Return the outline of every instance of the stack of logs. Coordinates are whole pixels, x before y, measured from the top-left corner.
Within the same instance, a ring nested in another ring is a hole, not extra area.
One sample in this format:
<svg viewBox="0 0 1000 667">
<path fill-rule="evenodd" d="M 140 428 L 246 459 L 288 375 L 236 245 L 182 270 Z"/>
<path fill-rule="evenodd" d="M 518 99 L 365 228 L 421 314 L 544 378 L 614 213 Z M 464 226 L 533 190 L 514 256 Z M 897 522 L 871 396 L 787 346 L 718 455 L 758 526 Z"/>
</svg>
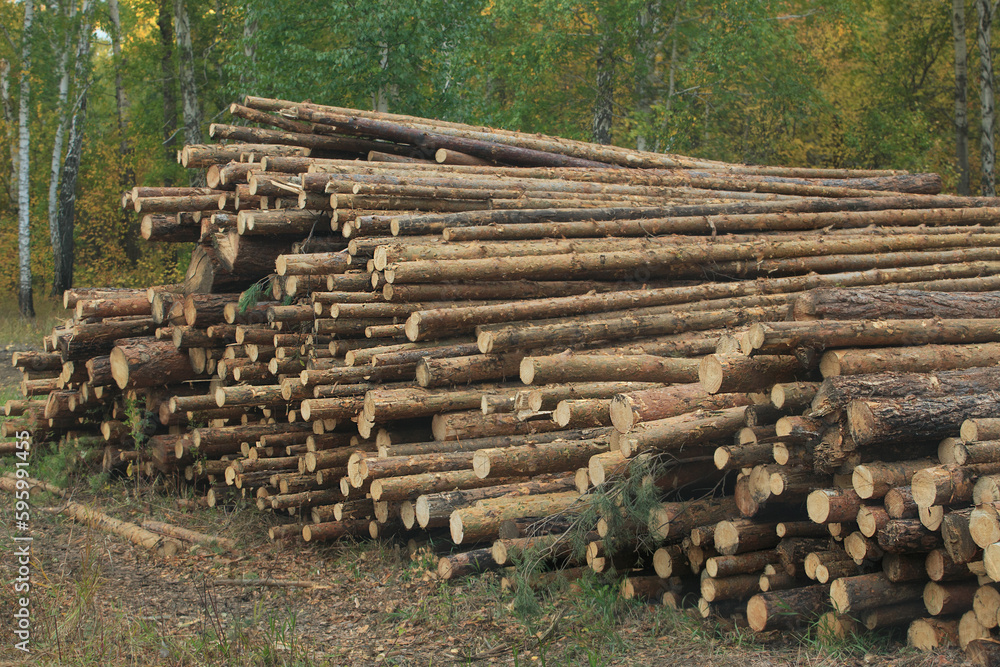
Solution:
<svg viewBox="0 0 1000 667">
<path fill-rule="evenodd" d="M 73 289 L 64 294 L 73 319 L 45 338 L 44 352 L 16 354 L 26 400 L 7 403 L 6 434 L 21 429 L 117 468 L 182 477 L 199 489 L 199 503 L 212 506 L 240 494 L 293 521 L 271 527 L 271 538 L 319 541 L 351 536 L 446 536 L 465 550 L 441 557 L 438 572 L 446 579 L 506 567 L 524 551 L 549 568 L 525 583 L 612 569 L 627 572 L 622 592 L 680 606 L 696 600 L 701 614 L 742 615 L 756 631 L 789 626 L 821 616 L 832 632 L 910 624 L 910 641 L 921 649 L 954 641 L 983 650 L 1000 611 L 1000 295 L 1000 199 L 942 196 L 937 175 L 733 165 L 410 117 L 256 98 L 231 106 L 234 117 L 278 129 L 213 124 L 210 134 L 229 143 L 184 147 L 181 164 L 206 171 L 207 188 L 134 188 L 121 202 L 142 214 L 142 234 L 151 242 L 196 242 L 184 283 L 140 289 Z M 589 537 L 586 551 L 573 549 L 568 531 Z"/>
</svg>

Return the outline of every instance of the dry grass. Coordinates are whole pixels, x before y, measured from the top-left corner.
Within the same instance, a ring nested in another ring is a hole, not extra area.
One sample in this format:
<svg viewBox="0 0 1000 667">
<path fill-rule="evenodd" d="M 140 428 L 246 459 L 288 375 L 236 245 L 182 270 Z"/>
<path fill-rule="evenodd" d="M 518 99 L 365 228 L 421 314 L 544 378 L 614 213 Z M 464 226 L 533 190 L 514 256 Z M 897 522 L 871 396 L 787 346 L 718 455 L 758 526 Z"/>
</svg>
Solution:
<svg viewBox="0 0 1000 667">
<path fill-rule="evenodd" d="M 41 347 L 42 337 L 49 334 L 53 327 L 69 317 L 70 312 L 63 307 L 61 299 L 44 295 L 35 294 L 34 303 L 36 315 L 35 319 L 27 319 L 20 316 L 16 296 L 0 301 L 0 340 L 5 345 L 11 344 Z"/>
</svg>

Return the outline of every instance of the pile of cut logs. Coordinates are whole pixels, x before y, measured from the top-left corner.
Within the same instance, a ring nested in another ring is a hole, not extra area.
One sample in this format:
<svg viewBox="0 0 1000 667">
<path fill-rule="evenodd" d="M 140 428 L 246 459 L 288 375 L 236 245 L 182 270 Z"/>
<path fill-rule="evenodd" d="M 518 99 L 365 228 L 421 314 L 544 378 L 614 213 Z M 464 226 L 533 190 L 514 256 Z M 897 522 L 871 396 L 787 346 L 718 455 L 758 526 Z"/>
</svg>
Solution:
<svg viewBox="0 0 1000 667">
<path fill-rule="evenodd" d="M 744 618 L 757 631 L 822 620 L 831 632 L 909 624 L 909 641 L 922 649 L 953 642 L 987 653 L 1000 609 L 1000 267 L 1000 199 L 943 196 L 936 174 L 742 166 L 396 115 L 250 97 L 230 111 L 243 125 L 212 125 L 210 135 L 227 143 L 184 147 L 178 158 L 187 168 L 207 170 L 205 188 L 134 188 L 122 202 L 144 216 L 141 231 L 148 241 L 196 243 L 184 283 L 139 289 L 79 288 L 64 294 L 74 318 L 45 338 L 44 352 L 17 354 L 25 400 L 7 403 L 6 433 L 24 428 L 105 465 L 185 478 L 208 506 L 242 495 L 292 521 L 271 528 L 271 538 L 319 541 L 351 536 L 447 536 L 466 551 L 441 556 L 438 573 L 446 579 L 506 567 L 525 550 L 549 568 L 511 586 L 577 576 L 586 569 L 625 571 L 622 593 Z M 590 536 L 586 552 L 575 552 L 566 531 Z"/>
</svg>

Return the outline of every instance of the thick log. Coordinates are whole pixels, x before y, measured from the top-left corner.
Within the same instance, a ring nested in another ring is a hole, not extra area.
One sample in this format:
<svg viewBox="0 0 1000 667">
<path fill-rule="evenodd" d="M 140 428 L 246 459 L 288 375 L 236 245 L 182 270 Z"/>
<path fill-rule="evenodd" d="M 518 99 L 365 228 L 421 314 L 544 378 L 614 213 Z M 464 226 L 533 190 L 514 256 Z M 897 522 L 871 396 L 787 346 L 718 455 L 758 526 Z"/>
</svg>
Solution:
<svg viewBox="0 0 1000 667">
<path fill-rule="evenodd" d="M 888 553 L 927 553 L 942 545 L 942 540 L 939 533 L 925 528 L 918 520 L 910 519 L 899 519 L 889 521 L 876 535 L 879 547 Z"/>
<path fill-rule="evenodd" d="M 862 290 L 840 289 L 817 289 L 799 296 L 793 304 L 793 314 L 796 320 L 812 320 L 816 319 L 841 320 L 925 319 L 938 318 L 975 318 L 1000 309 L 1000 292 L 952 292 L 944 293 L 905 289 L 870 289 Z"/>
<path fill-rule="evenodd" d="M 1000 413 L 1000 392 L 992 391 L 968 396 L 944 396 L 926 399 L 919 397 L 903 399 L 883 398 L 868 400 L 859 399 L 851 402 L 846 409 L 848 429 L 857 446 L 864 446 L 877 442 L 882 445 L 928 441 L 937 442 L 957 430 L 965 419 Z"/>
<path fill-rule="evenodd" d="M 481 410 L 473 410 L 464 412 L 438 413 L 432 419 L 432 430 L 435 440 L 446 441 L 509 435 L 523 435 L 541 432 L 558 431 L 562 427 L 550 420 L 537 420 L 521 421 L 516 414 L 508 413 L 482 414 Z"/>
<path fill-rule="evenodd" d="M 422 358 L 417 362 L 415 375 L 417 383 L 422 387 L 430 388 L 490 381 L 498 381 L 517 376 L 525 353 L 521 351 L 501 354 L 479 354 L 447 358 Z"/>
<path fill-rule="evenodd" d="M 913 498 L 917 505 L 922 508 L 938 505 L 951 504 L 971 501 L 975 484 L 978 478 L 983 475 L 1000 473 L 1000 462 L 965 466 L 947 464 L 923 469 L 914 474 L 911 483 Z"/>
<path fill-rule="evenodd" d="M 863 501 L 853 489 L 819 489 L 809 494 L 806 505 L 809 518 L 816 523 L 821 524 L 854 521 Z"/>
<path fill-rule="evenodd" d="M 673 502 L 663 503 L 650 512 L 647 524 L 650 534 L 655 539 L 661 541 L 678 541 L 695 526 L 716 523 L 737 512 L 735 500 L 731 498 L 706 499 L 684 502 Z"/>
<path fill-rule="evenodd" d="M 923 651 L 929 651 L 939 648 L 957 645 L 959 641 L 958 634 L 959 621 L 955 619 L 920 618 L 913 620 L 908 629 L 907 636 L 907 643 L 918 650 Z"/>
<path fill-rule="evenodd" d="M 129 338 L 117 342 L 110 355 L 110 361 L 113 379 L 120 389 L 132 389 L 179 382 L 197 377 L 192 367 L 188 355 L 177 350 L 171 342 L 158 341 L 154 338 Z"/>
<path fill-rule="evenodd" d="M 913 583 L 893 583 L 882 573 L 872 573 L 837 579 L 829 586 L 829 594 L 833 607 L 841 613 L 863 611 L 890 604 L 896 604 L 922 599 L 924 586 L 923 582 Z"/>
<path fill-rule="evenodd" d="M 455 510 L 451 515 L 449 523 L 452 540 L 457 544 L 477 542 L 496 537 L 501 523 L 506 520 L 522 518 L 546 516 L 563 512 L 580 510 L 579 495 L 576 491 L 522 497 L 500 498 L 485 506 L 480 505 Z"/>
<path fill-rule="evenodd" d="M 965 369 L 926 373 L 910 373 L 888 372 L 859 375 L 845 375 L 828 377 L 824 380 L 811 404 L 811 414 L 822 416 L 846 408 L 850 401 L 861 398 L 902 398 L 910 396 L 934 397 L 952 395 L 973 395 L 990 391 L 1000 383 L 1000 367 L 976 367 Z"/>
<path fill-rule="evenodd" d="M 1000 439 L 1000 418 L 975 418 L 966 420 L 962 425 L 960 432 L 962 440 L 968 442 L 992 440 Z"/>
<path fill-rule="evenodd" d="M 748 623 L 753 630 L 760 632 L 767 630 L 787 628 L 809 620 L 823 612 L 828 604 L 828 587 L 820 585 L 756 594 L 748 601 L 746 611 Z"/>
</svg>

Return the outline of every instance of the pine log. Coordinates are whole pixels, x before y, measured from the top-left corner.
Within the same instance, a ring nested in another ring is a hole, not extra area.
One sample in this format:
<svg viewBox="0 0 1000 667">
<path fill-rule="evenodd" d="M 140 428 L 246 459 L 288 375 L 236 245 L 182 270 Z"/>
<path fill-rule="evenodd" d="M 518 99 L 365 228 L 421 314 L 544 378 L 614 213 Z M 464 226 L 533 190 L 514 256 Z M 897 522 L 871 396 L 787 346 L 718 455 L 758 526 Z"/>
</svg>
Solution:
<svg viewBox="0 0 1000 667">
<path fill-rule="evenodd" d="M 863 611 L 890 604 L 896 604 L 922 599 L 924 583 L 893 583 L 882 573 L 872 573 L 837 579 L 830 585 L 829 594 L 833 607 L 842 613 Z"/>
<path fill-rule="evenodd" d="M 619 432 L 628 433 L 636 423 L 657 420 L 699 410 L 713 410 L 749 404 L 749 399 L 743 394 L 710 394 L 703 389 L 699 383 L 689 383 L 668 387 L 662 387 L 616 395 L 610 404 L 610 417 L 612 423 Z"/>
<path fill-rule="evenodd" d="M 755 595 L 748 601 L 746 611 L 748 623 L 753 630 L 760 632 L 767 630 L 788 628 L 817 616 L 828 606 L 828 590 L 826 586 L 817 585 L 763 593 Z"/>
<path fill-rule="evenodd" d="M 479 450 L 472 456 L 472 467 L 479 478 L 496 477 L 507 477 L 517 475 L 535 475 L 543 473 L 570 471 L 587 464 L 592 456 L 608 451 L 607 438 L 598 438 L 578 441 L 560 441 L 522 446 Z"/>
<path fill-rule="evenodd" d="M 519 498 L 505 498 L 488 506 L 480 506 L 457 509 L 452 513 L 449 522 L 452 540 L 455 544 L 472 543 L 490 538 L 495 538 L 501 522 L 509 519 L 545 516 L 578 509 L 579 493 L 569 492 L 537 495 Z"/>
<path fill-rule="evenodd" d="M 837 320 L 929 319 L 934 318 L 975 318 L 990 312 L 996 312 L 1000 304 L 1000 292 L 955 292 L 941 293 L 918 290 L 873 288 L 862 290 L 838 289 L 816 289 L 802 295 L 794 302 L 793 313 L 796 320 L 822 319 Z"/>
<path fill-rule="evenodd" d="M 820 363 L 820 371 L 824 377 L 878 373 L 890 368 L 897 372 L 925 373 L 946 370 L 990 366 L 1000 363 L 1000 345 L 992 343 L 969 345 L 927 345 L 912 347 L 832 350 L 824 354 Z"/>
<path fill-rule="evenodd" d="M 890 520 L 876 535 L 879 547 L 888 553 L 927 553 L 943 544 L 939 533 L 925 528 L 918 520 L 910 519 Z"/>
<path fill-rule="evenodd" d="M 960 434 L 963 441 L 969 442 L 995 440 L 1000 439 L 1000 418 L 975 418 L 964 421 L 961 427 Z"/>
<path fill-rule="evenodd" d="M 833 376 L 825 379 L 813 400 L 811 412 L 819 417 L 847 407 L 851 400 L 873 397 L 884 398 L 902 398 L 910 396 L 934 397 L 952 395 L 972 395 L 988 392 L 1000 382 L 1000 370 L 996 367 L 985 367 L 926 373 L 901 373 L 897 372 Z"/>
<path fill-rule="evenodd" d="M 876 442 L 882 445 L 906 442 L 932 441 L 937 442 L 959 428 L 965 419 L 992 414 L 1000 412 L 1000 392 L 991 391 L 970 396 L 945 396 L 925 399 L 920 397 L 904 399 L 883 398 L 868 400 L 859 399 L 851 402 L 846 409 L 849 432 L 859 447 Z"/>
<path fill-rule="evenodd" d="M 907 634 L 907 643 L 918 650 L 923 651 L 929 651 L 951 645 L 957 645 L 959 641 L 958 634 L 959 621 L 955 619 L 922 618 L 916 619 L 910 624 Z"/>
<path fill-rule="evenodd" d="M 914 502 L 920 507 L 971 501 L 975 484 L 979 476 L 1000 473 L 1000 462 L 965 466 L 950 464 L 926 468 L 914 474 L 911 484 Z"/>
<path fill-rule="evenodd" d="M 171 342 L 158 341 L 154 338 L 131 338 L 119 340 L 111 351 L 110 360 L 113 379 L 120 389 L 137 388 L 178 382 L 198 377 L 191 366 L 188 355 L 178 351 Z"/>
</svg>

